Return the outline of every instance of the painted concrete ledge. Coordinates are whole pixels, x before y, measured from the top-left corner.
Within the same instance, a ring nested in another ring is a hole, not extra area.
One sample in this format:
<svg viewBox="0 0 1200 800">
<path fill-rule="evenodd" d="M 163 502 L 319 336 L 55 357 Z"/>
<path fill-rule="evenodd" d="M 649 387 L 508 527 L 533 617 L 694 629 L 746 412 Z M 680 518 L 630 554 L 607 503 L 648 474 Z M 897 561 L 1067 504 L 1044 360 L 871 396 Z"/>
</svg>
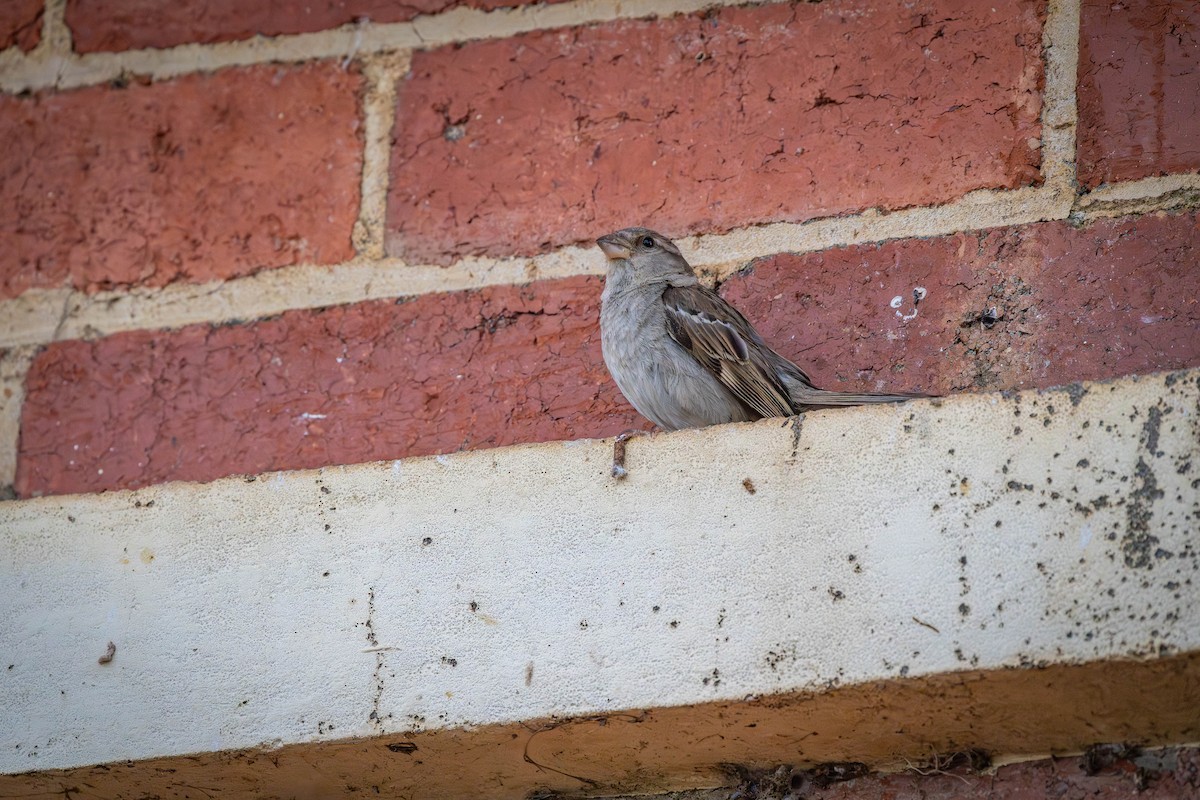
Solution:
<svg viewBox="0 0 1200 800">
<path fill-rule="evenodd" d="M 964 396 L 664 435 L 631 443 L 628 481 L 608 478 L 609 443 L 597 441 L 538 445 L 399 462 L 0 504 L 0 795 L 136 797 L 522 796 L 552 790 L 598 794 L 719 785 L 723 765 L 860 761 L 882 769 L 969 747 L 1009 756 L 1078 750 L 1098 740 L 1166 744 L 1200 740 L 1200 370 L 1038 393 Z"/>
</svg>

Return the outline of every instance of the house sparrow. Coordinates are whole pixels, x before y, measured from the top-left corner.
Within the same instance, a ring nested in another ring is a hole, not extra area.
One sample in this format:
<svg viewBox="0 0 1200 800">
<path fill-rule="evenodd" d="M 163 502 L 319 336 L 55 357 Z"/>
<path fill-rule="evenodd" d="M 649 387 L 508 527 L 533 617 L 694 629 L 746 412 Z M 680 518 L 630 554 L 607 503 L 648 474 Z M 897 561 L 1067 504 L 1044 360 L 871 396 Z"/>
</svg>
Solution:
<svg viewBox="0 0 1200 800">
<path fill-rule="evenodd" d="M 716 293 L 700 284 L 692 268 L 669 239 L 651 230 L 634 227 L 600 237 L 596 242 L 609 260 L 600 317 L 603 358 L 618 387 L 638 412 L 665 430 L 799 414 L 811 408 L 897 402 L 928 395 L 856 393 L 817 389 L 805 372 L 770 348 L 742 315 Z M 613 475 L 622 478 L 624 471 L 615 458 Z M 624 439 L 619 438 L 615 455 L 622 455 Z"/>
</svg>

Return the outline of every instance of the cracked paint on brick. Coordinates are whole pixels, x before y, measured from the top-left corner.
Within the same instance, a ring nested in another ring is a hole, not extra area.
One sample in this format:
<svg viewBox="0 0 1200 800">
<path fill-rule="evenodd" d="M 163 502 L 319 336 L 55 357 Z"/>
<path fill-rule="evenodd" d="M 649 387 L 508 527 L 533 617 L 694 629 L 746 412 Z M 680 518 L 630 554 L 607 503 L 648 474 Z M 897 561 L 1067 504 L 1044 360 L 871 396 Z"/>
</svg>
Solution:
<svg viewBox="0 0 1200 800">
<path fill-rule="evenodd" d="M 416 53 L 399 94 L 388 213 L 388 253 L 411 260 L 446 263 L 463 254 L 532 254 L 631 225 L 647 225 L 672 236 L 696 232 L 720 232 L 767 221 L 798 221 L 875 207 L 896 208 L 948 201 L 970 190 L 1037 185 L 1039 174 L 1042 4 L 1015 0 L 980 7 L 926 0 L 915 4 L 848 1 L 732 8 L 665 20 L 629 21 L 457 45 Z"/>
<path fill-rule="evenodd" d="M 92 491 L 179 479 L 206 480 L 230 474 L 310 467 L 491 447 L 519 442 L 610 435 L 640 423 L 610 382 L 602 361 L 597 327 L 599 279 L 573 278 L 560 281 L 423 297 L 400 303 L 377 301 L 316 311 L 297 311 L 247 325 L 194 326 L 170 333 L 139 331 L 88 342 L 74 341 L 51 345 L 37 357 L 28 378 L 17 486 L 19 495 Z"/>
<path fill-rule="evenodd" d="M 7 0 L 0 12 L 0 51 L 14 46 L 25 52 L 33 49 L 40 43 L 43 20 L 44 0 Z"/>
<path fill-rule="evenodd" d="M 358 70 L 328 61 L 285 67 L 267 65 L 194 75 L 147 85 L 130 81 L 122 89 L 106 86 L 28 96 L 0 95 L 0 140 L 10 143 L 0 156 L 0 192 L 8 201 L 0 207 L 0 296 L 16 296 L 28 288 L 69 286 L 86 291 L 232 278 L 266 268 L 303 263 L 332 264 L 352 257 L 351 235 L 358 208 L 363 149 L 358 97 L 363 84 Z"/>
</svg>

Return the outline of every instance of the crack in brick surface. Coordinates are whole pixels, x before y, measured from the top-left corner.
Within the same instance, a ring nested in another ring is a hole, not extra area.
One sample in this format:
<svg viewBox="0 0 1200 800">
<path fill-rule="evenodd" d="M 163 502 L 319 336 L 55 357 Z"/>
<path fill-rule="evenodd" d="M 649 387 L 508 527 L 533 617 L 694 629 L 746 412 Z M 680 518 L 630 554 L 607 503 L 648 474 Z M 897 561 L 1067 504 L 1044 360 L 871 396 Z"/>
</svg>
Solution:
<svg viewBox="0 0 1200 800">
<path fill-rule="evenodd" d="M 44 9 L 43 0 L 7 0 L 0 18 L 0 52 L 14 46 L 25 52 L 33 50 L 40 43 Z"/>
<path fill-rule="evenodd" d="M 0 95 L 0 140 L 12 143 L 0 156 L 0 236 L 9 244 L 0 251 L 0 297 L 17 295 L 28 288 L 68 286 L 88 291 L 232 278 L 266 268 L 302 263 L 333 264 L 352 257 L 351 234 L 357 213 L 363 147 L 358 97 L 362 84 L 358 69 L 327 60 L 284 69 L 269 65 L 195 75 L 148 85 L 129 79 L 120 88 L 109 86 L 27 96 Z"/>
<path fill-rule="evenodd" d="M 594 278 L 575 278 L 516 287 L 428 296 L 401 303 L 383 301 L 287 314 L 249 324 L 194 326 L 167 334 L 144 331 L 52 345 L 40 354 L 27 381 L 30 394 L 23 419 L 25 468 L 17 478 L 26 494 L 142 485 L 174 477 L 203 480 L 233 473 L 249 473 L 481 448 L 527 441 L 613 434 L 640 423 L 609 381 L 599 350 L 597 304 L 601 282 Z"/>
</svg>

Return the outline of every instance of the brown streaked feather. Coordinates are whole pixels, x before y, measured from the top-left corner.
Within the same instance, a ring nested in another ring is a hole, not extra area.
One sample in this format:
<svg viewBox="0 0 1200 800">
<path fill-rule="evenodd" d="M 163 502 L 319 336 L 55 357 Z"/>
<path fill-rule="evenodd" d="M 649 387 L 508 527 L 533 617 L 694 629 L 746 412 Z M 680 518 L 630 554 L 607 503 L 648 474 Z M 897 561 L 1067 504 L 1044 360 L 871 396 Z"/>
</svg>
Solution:
<svg viewBox="0 0 1200 800">
<path fill-rule="evenodd" d="M 798 413 L 771 363 L 772 353 L 748 321 L 716 293 L 700 285 L 668 286 L 662 297 L 666 314 L 668 334 L 748 407 L 763 417 L 789 416 Z"/>
</svg>

